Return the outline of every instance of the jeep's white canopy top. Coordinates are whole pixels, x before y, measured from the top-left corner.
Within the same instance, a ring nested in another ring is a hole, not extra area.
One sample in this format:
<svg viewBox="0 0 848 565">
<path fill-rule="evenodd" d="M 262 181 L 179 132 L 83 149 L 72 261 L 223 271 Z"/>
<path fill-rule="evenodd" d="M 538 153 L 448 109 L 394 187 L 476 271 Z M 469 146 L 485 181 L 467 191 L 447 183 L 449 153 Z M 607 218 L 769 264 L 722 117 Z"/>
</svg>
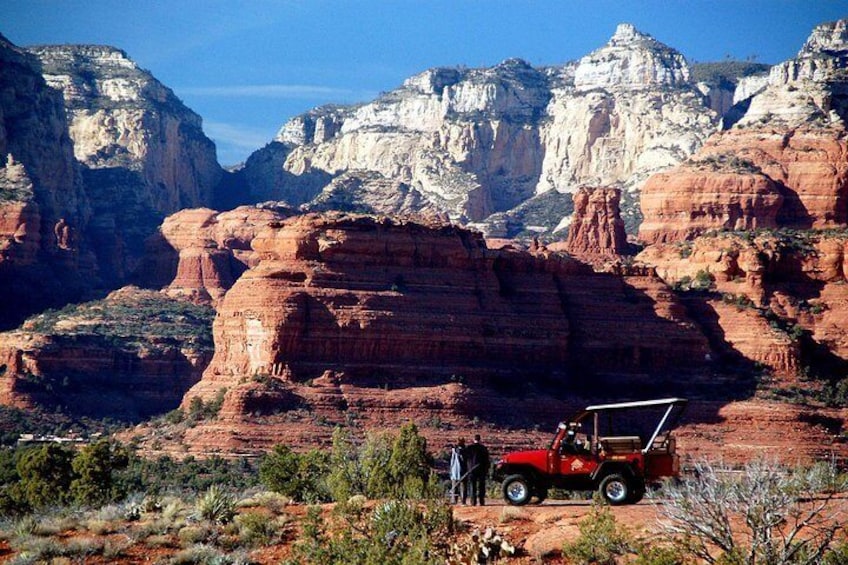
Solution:
<svg viewBox="0 0 848 565">
<path fill-rule="evenodd" d="M 652 400 L 628 402 L 589 406 L 584 409 L 585 412 L 590 412 L 608 410 L 625 409 L 656 406 L 679 405 L 687 403 L 687 399 L 679 398 L 672 398 L 658 399 Z"/>
<path fill-rule="evenodd" d="M 674 397 L 670 398 L 596 405 L 586 407 L 575 419 L 577 423 L 589 415 L 593 416 L 594 431 L 593 436 L 597 438 L 599 414 L 600 412 L 631 409 L 636 409 L 650 407 L 664 407 L 665 411 L 642 451 L 643 453 L 647 453 L 651 448 L 658 435 L 668 421 L 671 414 L 675 407 L 683 407 L 688 403 L 687 399 Z M 679 419 L 682 409 L 678 411 L 676 419 Z"/>
</svg>

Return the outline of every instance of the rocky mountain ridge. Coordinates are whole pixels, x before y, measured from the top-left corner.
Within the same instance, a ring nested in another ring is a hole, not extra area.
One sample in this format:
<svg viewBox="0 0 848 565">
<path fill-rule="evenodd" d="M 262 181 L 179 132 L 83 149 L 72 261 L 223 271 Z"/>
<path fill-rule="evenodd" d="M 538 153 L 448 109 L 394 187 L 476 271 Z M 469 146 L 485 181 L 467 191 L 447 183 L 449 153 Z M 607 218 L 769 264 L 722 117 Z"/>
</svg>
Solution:
<svg viewBox="0 0 848 565">
<path fill-rule="evenodd" d="M 0 101 L 0 152 L 6 165 L 1 173 L 0 214 L 1 221 L 0 289 L 13 305 L 0 311 L 0 327 L 10 327 L 29 314 L 50 305 L 59 305 L 119 286 L 129 280 L 144 251 L 144 240 L 154 233 L 165 216 L 183 208 L 212 204 L 222 171 L 215 158 L 214 144 L 202 133 L 201 119 L 182 104 L 171 91 L 141 69 L 120 50 L 102 46 L 38 46 L 25 51 L 2 39 L 0 53 L 4 63 L 3 79 L 6 95 Z"/>
<path fill-rule="evenodd" d="M 4 70 L 0 76 L 0 154 L 0 280 L 5 305 L 0 312 L 0 326 L 21 320 L 37 305 L 42 307 L 79 296 L 84 288 L 83 278 L 95 275 L 94 259 L 81 234 L 91 215 L 91 207 L 73 151 L 73 143 L 68 131 L 62 96 L 47 86 L 32 55 L 16 47 L 0 35 L 0 61 Z"/>
<path fill-rule="evenodd" d="M 846 203 L 848 184 L 847 138 L 846 119 L 848 115 L 848 46 L 844 21 L 818 26 L 795 58 L 773 67 L 766 87 L 749 100 L 745 114 L 727 130 L 714 134 L 701 149 L 678 167 L 654 176 L 643 187 L 641 205 L 645 220 L 640 227 L 639 238 L 646 243 L 665 242 L 691 238 L 710 229 L 744 229 L 786 227 L 805 229 L 839 228 L 848 222 Z"/>
<path fill-rule="evenodd" d="M 430 69 L 406 80 L 401 87 L 369 103 L 351 107 L 327 106 L 294 118 L 283 126 L 274 142 L 250 157 L 240 175 L 254 201 L 281 200 L 308 210 L 321 187 L 338 175 L 377 175 L 402 183 L 418 194 L 422 205 L 407 204 L 400 212 L 418 212 L 422 207 L 433 208 L 459 222 L 472 224 L 493 236 L 511 236 L 529 227 L 550 235 L 567 214 L 528 222 L 511 211 L 548 192 L 558 191 L 566 202 L 579 187 L 616 185 L 635 190 L 650 173 L 670 167 L 694 152 L 717 126 L 719 117 L 704 104 L 703 95 L 689 82 L 689 67 L 681 54 L 627 24 L 621 24 L 607 45 L 576 62 L 539 70 L 518 59 L 509 59 L 494 67 L 481 69 L 449 68 Z M 378 202 L 392 191 L 374 187 L 367 201 Z M 626 216 L 638 216 L 629 198 Z"/>
<path fill-rule="evenodd" d="M 0 404 L 25 409 L 59 410 L 68 415 L 136 421 L 169 411 L 178 404 L 185 392 L 198 381 L 211 356 L 212 347 L 210 330 L 212 309 L 171 299 L 158 292 L 128 287 L 114 292 L 102 300 L 67 307 L 59 311 L 49 311 L 31 318 L 17 330 L 0 333 Z"/>
</svg>

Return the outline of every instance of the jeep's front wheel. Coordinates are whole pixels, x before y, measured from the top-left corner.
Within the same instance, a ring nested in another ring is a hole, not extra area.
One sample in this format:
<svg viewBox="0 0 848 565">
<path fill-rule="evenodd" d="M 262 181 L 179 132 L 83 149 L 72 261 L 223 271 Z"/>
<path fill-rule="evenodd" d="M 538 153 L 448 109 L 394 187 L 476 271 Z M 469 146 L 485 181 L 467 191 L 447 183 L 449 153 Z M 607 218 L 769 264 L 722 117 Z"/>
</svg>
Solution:
<svg viewBox="0 0 848 565">
<path fill-rule="evenodd" d="M 528 480 L 522 475 L 510 475 L 505 478 L 503 482 L 502 489 L 503 495 L 506 502 L 512 505 L 521 506 L 527 504 L 532 496 L 533 490 Z"/>
<path fill-rule="evenodd" d="M 620 474 L 610 474 L 603 478 L 599 485 L 599 491 L 602 497 L 611 505 L 621 505 L 627 503 L 631 496 L 631 487 L 627 478 Z"/>
<path fill-rule="evenodd" d="M 548 489 L 543 487 L 537 487 L 534 493 L 537 499 L 536 504 L 541 504 L 547 499 L 548 495 Z"/>
</svg>

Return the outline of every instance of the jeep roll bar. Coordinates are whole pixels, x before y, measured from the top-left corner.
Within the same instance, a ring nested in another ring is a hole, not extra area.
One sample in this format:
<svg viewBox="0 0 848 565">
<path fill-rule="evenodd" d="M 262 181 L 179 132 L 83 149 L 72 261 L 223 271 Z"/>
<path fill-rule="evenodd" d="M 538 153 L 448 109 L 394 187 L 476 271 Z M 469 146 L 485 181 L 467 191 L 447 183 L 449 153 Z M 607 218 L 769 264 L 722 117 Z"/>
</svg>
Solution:
<svg viewBox="0 0 848 565">
<path fill-rule="evenodd" d="M 641 453 L 647 453 L 666 424 L 675 408 L 680 408 L 669 425 L 670 429 L 675 427 L 679 420 L 689 400 L 672 396 L 672 398 L 605 404 L 588 406 L 571 421 L 579 422 L 589 415 L 593 416 L 593 423 L 592 446 L 593 452 L 597 448 L 599 424 L 599 416 L 601 412 L 605 412 L 652 407 L 667 407 L 659 422 L 645 446 L 641 449 Z"/>
</svg>

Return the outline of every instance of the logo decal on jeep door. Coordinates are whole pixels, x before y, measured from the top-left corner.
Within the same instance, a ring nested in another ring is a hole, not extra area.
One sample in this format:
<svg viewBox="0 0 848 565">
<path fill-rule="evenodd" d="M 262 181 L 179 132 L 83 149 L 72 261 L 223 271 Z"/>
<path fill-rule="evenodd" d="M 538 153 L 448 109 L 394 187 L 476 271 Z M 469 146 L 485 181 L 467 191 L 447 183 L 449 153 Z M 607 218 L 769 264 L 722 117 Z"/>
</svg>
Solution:
<svg viewBox="0 0 848 565">
<path fill-rule="evenodd" d="M 574 459 L 571 464 L 570 466 L 572 471 L 575 471 L 580 469 L 584 467 L 584 462 L 580 459 Z"/>
</svg>

